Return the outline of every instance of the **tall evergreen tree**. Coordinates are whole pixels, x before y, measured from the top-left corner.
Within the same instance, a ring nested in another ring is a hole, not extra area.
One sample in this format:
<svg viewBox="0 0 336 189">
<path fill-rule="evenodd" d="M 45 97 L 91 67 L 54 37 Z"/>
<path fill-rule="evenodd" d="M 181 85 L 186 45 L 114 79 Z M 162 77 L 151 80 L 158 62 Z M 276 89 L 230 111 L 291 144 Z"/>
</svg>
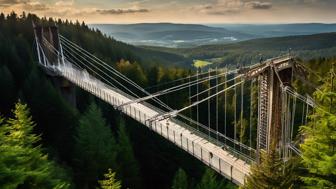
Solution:
<svg viewBox="0 0 336 189">
<path fill-rule="evenodd" d="M 225 184 L 222 180 L 218 180 L 214 171 L 208 168 L 205 172 L 200 182 L 196 187 L 196 189 L 223 189 L 225 188 Z"/>
<path fill-rule="evenodd" d="M 78 182 L 82 184 L 82 188 L 95 186 L 99 176 L 103 175 L 104 171 L 110 167 L 115 168 L 116 152 L 116 146 L 114 138 L 109 127 L 107 127 L 106 123 L 99 108 L 94 103 L 89 106 L 87 111 L 81 116 L 77 130 L 75 141 L 75 153 L 74 155 L 75 163 L 77 166 L 77 174 Z"/>
<path fill-rule="evenodd" d="M 336 188 L 336 113 L 336 109 L 335 105 L 336 97 L 336 76 L 333 70 L 331 72 L 331 77 L 327 79 L 321 89 L 315 92 L 314 96 L 320 107 L 316 109 L 314 114 L 310 116 L 310 121 L 307 126 L 302 126 L 302 131 L 305 137 L 306 137 L 304 142 L 301 146 L 302 152 L 302 162 L 304 166 L 308 170 L 309 174 L 301 176 L 304 183 L 312 188 Z"/>
<path fill-rule="evenodd" d="M 66 181 L 64 170 L 56 166 L 56 164 L 52 161 L 48 160 L 48 156 L 42 152 L 41 146 L 39 144 L 41 139 L 39 135 L 33 134 L 33 130 L 35 123 L 33 122 L 28 109 L 26 105 L 17 103 L 13 112 L 15 117 L 4 122 L 4 118 L 0 118 L 0 175 L 0 188 L 69 188 L 70 184 Z"/>
<path fill-rule="evenodd" d="M 120 119 L 118 134 L 118 154 L 117 156 L 118 168 L 117 172 L 120 176 L 124 187 L 134 188 L 138 188 L 141 184 L 141 181 L 139 171 L 138 163 L 135 158 L 133 151 L 132 145 L 127 131 L 125 125 L 124 120 Z"/>
<path fill-rule="evenodd" d="M 116 180 L 116 173 L 112 172 L 112 170 L 110 169 L 108 169 L 108 173 L 105 173 L 104 175 L 104 179 L 99 181 L 98 180 L 101 189 L 120 189 L 121 187 L 121 182 Z"/>
<path fill-rule="evenodd" d="M 187 175 L 184 170 L 180 168 L 176 173 L 173 181 L 172 188 L 173 189 L 188 189 L 188 180 Z"/>
<path fill-rule="evenodd" d="M 262 153 L 260 163 L 251 166 L 251 175 L 247 177 L 245 185 L 241 188 L 246 189 L 256 189 L 254 188 L 263 189 L 275 189 L 292 188 L 294 185 L 294 181 L 298 180 L 295 172 L 296 165 L 295 161 L 291 161 L 284 164 L 283 159 L 279 158 L 278 154 L 274 149 L 268 153 Z"/>
</svg>

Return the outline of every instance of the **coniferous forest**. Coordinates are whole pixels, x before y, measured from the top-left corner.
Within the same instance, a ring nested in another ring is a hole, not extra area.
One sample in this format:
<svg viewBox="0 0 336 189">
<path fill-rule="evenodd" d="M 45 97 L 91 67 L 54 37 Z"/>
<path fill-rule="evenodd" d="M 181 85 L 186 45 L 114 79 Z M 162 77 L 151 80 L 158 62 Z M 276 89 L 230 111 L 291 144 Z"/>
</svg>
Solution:
<svg viewBox="0 0 336 189">
<path fill-rule="evenodd" d="M 76 108 L 69 104 L 54 86 L 52 81 L 37 64 L 33 33 L 32 22 L 55 24 L 59 25 L 60 33 L 102 59 L 143 87 L 153 86 L 187 76 L 190 72 L 188 67 L 166 66 L 168 62 L 191 62 L 183 56 L 149 50 L 125 44 L 103 34 L 99 31 L 91 29 L 84 23 L 38 17 L 32 14 L 19 14 L 13 12 L 8 15 L 0 14 L 0 174 L 0 188 L 114 188 L 141 188 L 206 189 L 237 188 L 237 186 L 205 166 L 199 161 L 138 123 L 114 110 L 109 105 L 76 87 Z M 316 80 L 314 75 L 306 75 L 311 82 L 318 86 L 319 90 L 310 92 L 300 81 L 295 83 L 300 90 L 312 94 L 321 107 L 310 116 L 310 120 L 317 120 L 301 127 L 300 131 L 307 138 L 301 146 L 302 157 L 292 158 L 284 165 L 276 153 L 262 154 L 260 164 L 251 165 L 252 174 L 247 178 L 245 188 L 336 188 L 336 105 L 336 78 L 333 66 L 335 59 L 320 58 L 305 62 L 305 65 L 316 72 L 320 79 Z M 187 99 L 186 94 L 174 94 L 180 97 L 180 101 L 173 95 L 168 96 L 165 102 L 174 107 L 182 107 Z"/>
</svg>

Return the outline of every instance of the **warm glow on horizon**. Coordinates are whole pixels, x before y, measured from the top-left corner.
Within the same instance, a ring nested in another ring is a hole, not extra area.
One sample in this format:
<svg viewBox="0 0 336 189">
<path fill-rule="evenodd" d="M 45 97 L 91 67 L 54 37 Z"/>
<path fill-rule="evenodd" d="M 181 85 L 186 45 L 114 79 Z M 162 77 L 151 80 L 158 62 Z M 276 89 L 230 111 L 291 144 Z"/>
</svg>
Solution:
<svg viewBox="0 0 336 189">
<path fill-rule="evenodd" d="M 174 0 L 116 0 L 112 1 L 104 0 L 94 2 L 86 0 L 0 0 L 0 4 L 1 12 L 8 13 L 15 10 L 19 15 L 22 11 L 34 13 L 40 16 L 52 17 L 65 19 L 85 21 L 87 23 L 144 23 L 163 22 L 186 23 L 302 23 L 313 22 L 332 23 L 336 22 L 336 1 L 332 0 L 284 0 L 280 1 L 270 0 L 261 0 L 257 1 L 253 0 L 182 0 L 178 1 Z"/>
</svg>

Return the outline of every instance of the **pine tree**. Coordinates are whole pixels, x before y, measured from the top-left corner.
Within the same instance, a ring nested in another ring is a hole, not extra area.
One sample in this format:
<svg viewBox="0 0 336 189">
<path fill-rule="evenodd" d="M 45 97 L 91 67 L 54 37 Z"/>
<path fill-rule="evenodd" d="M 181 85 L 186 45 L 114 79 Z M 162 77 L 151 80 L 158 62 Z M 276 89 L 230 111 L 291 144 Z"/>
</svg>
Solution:
<svg viewBox="0 0 336 189">
<path fill-rule="evenodd" d="M 6 121 L 2 118 L 0 118 L 0 153 L 1 151 L 0 160 L 0 188 L 69 188 L 70 184 L 65 179 L 65 172 L 52 161 L 48 160 L 48 156 L 42 152 L 42 148 L 38 144 L 42 138 L 32 132 L 35 124 L 32 120 L 32 118 L 26 105 L 18 103 L 15 107 L 14 113 L 15 117 Z"/>
<path fill-rule="evenodd" d="M 87 111 L 82 115 L 79 121 L 79 127 L 77 128 L 77 132 L 75 140 L 75 152 L 74 157 L 77 168 L 77 177 L 79 181 L 83 186 L 81 187 L 91 187 L 95 185 L 98 177 L 104 173 L 104 171 L 110 167 L 115 168 L 116 152 L 116 146 L 115 141 L 110 128 L 108 128 L 100 110 L 97 105 L 93 103 L 89 107 Z"/>
<path fill-rule="evenodd" d="M 208 168 L 205 172 L 200 182 L 196 187 L 196 189 L 223 189 L 225 188 L 225 184 L 222 180 L 218 180 L 216 176 L 214 171 Z"/>
<path fill-rule="evenodd" d="M 116 180 L 116 173 L 112 172 L 112 170 L 110 169 L 108 169 L 108 173 L 104 174 L 104 180 L 102 180 L 98 181 L 101 189 L 120 189 L 121 187 L 121 182 Z"/>
<path fill-rule="evenodd" d="M 295 173 L 296 164 L 295 161 L 291 161 L 284 163 L 275 150 L 272 150 L 268 153 L 262 153 L 260 163 L 251 166 L 251 175 L 247 177 L 245 185 L 241 188 L 246 189 L 256 189 L 254 188 L 263 189 L 275 189 L 292 188 L 294 185 L 294 181 L 298 179 Z"/>
<path fill-rule="evenodd" d="M 118 153 L 117 157 L 118 167 L 118 173 L 121 177 L 122 182 L 125 187 L 134 188 L 138 187 L 142 184 L 141 183 L 139 172 L 138 162 L 136 160 L 134 156 L 132 145 L 127 132 L 125 125 L 124 120 L 121 119 L 119 124 L 118 137 Z"/>
<path fill-rule="evenodd" d="M 336 79 L 335 72 L 331 71 L 332 76 L 326 80 L 324 85 L 319 90 L 314 93 L 314 96 L 320 108 L 316 108 L 314 114 L 310 116 L 310 121 L 307 126 L 302 126 L 302 131 L 305 137 L 306 137 L 304 142 L 301 146 L 302 152 L 302 163 L 309 173 L 301 177 L 305 184 L 313 188 L 336 188 L 336 113 L 335 115 L 336 109 L 335 105 L 336 97 L 336 90 L 334 85 L 336 84 Z"/>
<path fill-rule="evenodd" d="M 176 173 L 174 178 L 173 180 L 172 189 L 188 189 L 188 180 L 187 175 L 184 170 L 180 168 Z"/>
</svg>

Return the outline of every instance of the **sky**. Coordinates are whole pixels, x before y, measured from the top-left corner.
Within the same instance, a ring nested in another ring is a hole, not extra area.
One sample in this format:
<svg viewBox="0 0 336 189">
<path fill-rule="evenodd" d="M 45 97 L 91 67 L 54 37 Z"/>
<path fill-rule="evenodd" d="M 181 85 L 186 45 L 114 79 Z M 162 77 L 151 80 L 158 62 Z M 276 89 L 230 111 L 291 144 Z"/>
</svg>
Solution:
<svg viewBox="0 0 336 189">
<path fill-rule="evenodd" d="M 252 24 L 263 23 L 310 23 L 314 22 L 329 23 L 336 23 L 336 0 L 0 0 L 0 12 L 8 13 L 14 11 L 19 13 L 23 11 L 33 13 L 42 16 L 83 21 L 87 23 L 116 23 L 120 24 L 125 23 L 148 23 L 161 22 L 184 23 L 248 23 Z"/>
</svg>

